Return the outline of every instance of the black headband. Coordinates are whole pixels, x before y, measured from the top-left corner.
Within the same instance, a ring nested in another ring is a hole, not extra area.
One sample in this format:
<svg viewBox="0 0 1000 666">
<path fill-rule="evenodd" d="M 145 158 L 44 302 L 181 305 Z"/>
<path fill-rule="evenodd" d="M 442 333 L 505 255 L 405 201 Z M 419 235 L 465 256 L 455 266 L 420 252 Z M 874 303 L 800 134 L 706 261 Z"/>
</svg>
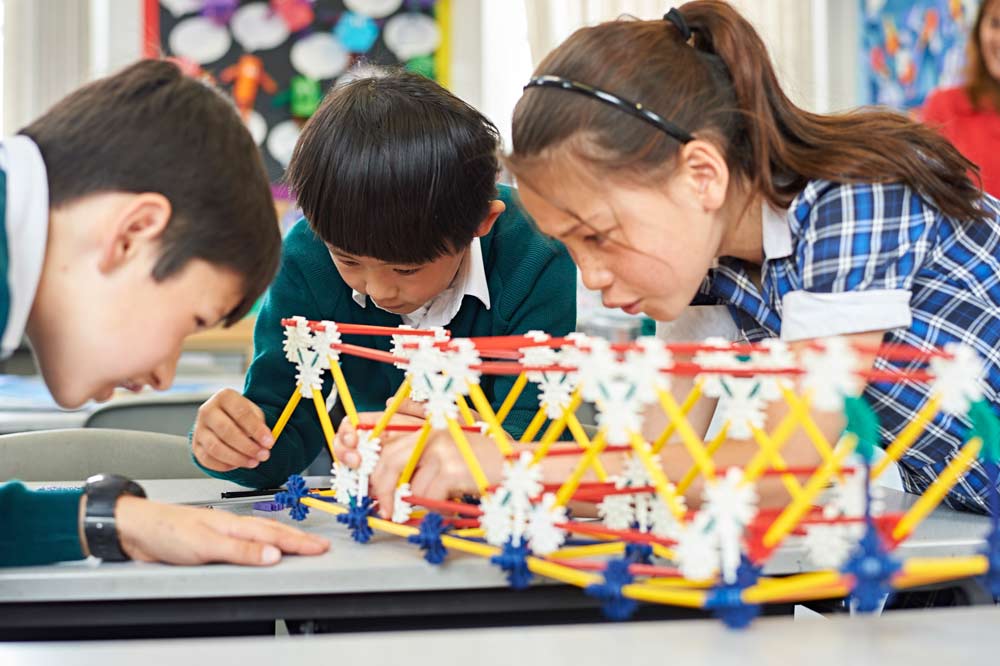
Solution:
<svg viewBox="0 0 1000 666">
<path fill-rule="evenodd" d="M 554 75 L 541 75 L 532 78 L 524 88 L 541 87 L 555 88 L 578 93 L 612 106 L 652 125 L 674 139 L 683 144 L 694 140 L 693 135 L 641 104 L 630 101 L 608 92 L 589 85 Z"/>
<path fill-rule="evenodd" d="M 664 20 L 673 24 L 681 35 L 683 41 L 686 42 L 691 38 L 692 32 L 682 14 L 676 8 L 672 8 L 663 16 Z"/>
</svg>

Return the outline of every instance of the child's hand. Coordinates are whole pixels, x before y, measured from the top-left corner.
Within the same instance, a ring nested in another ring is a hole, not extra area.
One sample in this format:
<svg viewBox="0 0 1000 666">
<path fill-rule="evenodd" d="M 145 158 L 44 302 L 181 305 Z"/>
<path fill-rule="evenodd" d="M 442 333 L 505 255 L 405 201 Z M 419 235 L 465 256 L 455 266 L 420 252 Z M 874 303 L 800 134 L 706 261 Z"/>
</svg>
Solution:
<svg viewBox="0 0 1000 666">
<path fill-rule="evenodd" d="M 360 457 L 356 450 L 358 443 L 357 430 L 351 423 L 349 418 L 345 417 L 337 429 L 334 444 L 334 452 L 338 460 L 353 468 L 360 464 Z M 398 413 L 389 421 L 393 425 L 423 425 L 424 419 L 420 417 Z M 358 414 L 360 423 L 364 424 L 373 425 L 381 418 L 383 412 L 363 412 Z M 383 444 L 393 439 L 410 433 L 384 432 L 380 438 Z"/>
<path fill-rule="evenodd" d="M 426 419 L 426 412 L 425 403 L 415 401 L 409 398 L 403 400 L 397 410 L 396 414 L 410 416 L 422 419 Z M 393 399 L 391 398 L 386 401 L 387 408 L 390 405 Z"/>
<path fill-rule="evenodd" d="M 431 434 L 410 483 L 412 494 L 431 499 L 444 500 L 454 496 L 466 494 L 478 494 L 479 490 L 470 472 L 450 435 L 442 430 Z M 395 492 L 399 479 L 417 440 L 418 433 L 408 433 L 384 443 L 378 463 L 369 480 L 370 493 L 378 502 L 380 515 L 389 520 L 393 511 Z M 465 433 L 474 453 L 491 485 L 497 483 L 501 476 L 504 458 L 493 441 L 486 436 L 476 433 Z"/>
<path fill-rule="evenodd" d="M 131 496 L 118 499 L 115 512 L 121 547 L 132 559 L 186 565 L 222 562 L 252 566 L 273 565 L 281 559 L 281 554 L 318 555 L 328 551 L 329 541 L 275 521 L 253 517 L 239 517 L 224 511 L 162 504 Z"/>
<path fill-rule="evenodd" d="M 400 405 L 397 410 L 396 414 L 416 417 L 422 419 L 426 419 L 426 403 L 420 402 L 407 398 Z M 472 416 L 474 421 L 481 421 L 480 417 L 477 411 L 470 409 L 469 411 Z M 388 407 L 392 401 L 391 397 L 386 403 Z"/>
<path fill-rule="evenodd" d="M 251 401 L 233 389 L 222 389 L 199 408 L 192 439 L 193 453 L 200 464 L 211 470 L 224 472 L 239 468 L 254 468 L 270 457 L 270 450 L 274 442 L 261 409 Z"/>
</svg>

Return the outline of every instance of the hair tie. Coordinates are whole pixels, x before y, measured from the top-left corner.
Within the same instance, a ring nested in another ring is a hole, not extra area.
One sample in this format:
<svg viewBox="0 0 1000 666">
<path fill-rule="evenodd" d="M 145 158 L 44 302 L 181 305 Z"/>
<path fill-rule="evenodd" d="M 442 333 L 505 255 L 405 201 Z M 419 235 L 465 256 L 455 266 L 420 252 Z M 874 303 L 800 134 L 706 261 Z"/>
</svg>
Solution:
<svg viewBox="0 0 1000 666">
<path fill-rule="evenodd" d="M 677 8 L 672 8 L 663 16 L 664 20 L 670 22 L 679 32 L 684 42 L 689 41 L 692 35 L 692 32 L 683 16 Z"/>
</svg>

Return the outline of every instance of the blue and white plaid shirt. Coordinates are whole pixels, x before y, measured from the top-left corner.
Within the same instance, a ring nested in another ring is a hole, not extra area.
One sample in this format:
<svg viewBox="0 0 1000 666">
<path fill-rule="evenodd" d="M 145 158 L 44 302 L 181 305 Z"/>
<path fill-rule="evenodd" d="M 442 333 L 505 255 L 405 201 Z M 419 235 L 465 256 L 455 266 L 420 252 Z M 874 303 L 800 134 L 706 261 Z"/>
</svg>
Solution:
<svg viewBox="0 0 1000 666">
<path fill-rule="evenodd" d="M 1000 201 L 987 195 L 981 202 L 990 215 L 985 223 L 962 223 L 949 218 L 904 184 L 846 184 L 813 180 L 794 200 L 784 216 L 764 206 L 764 260 L 760 276 L 762 290 L 757 287 L 744 261 L 724 257 L 705 279 L 693 305 L 725 305 L 745 338 L 751 342 L 770 337 L 795 340 L 887 329 L 885 341 L 927 348 L 957 341 L 974 347 L 987 366 L 985 397 L 997 408 L 1000 398 Z M 899 462 L 905 489 L 921 493 L 943 470 L 965 442 L 971 424 L 964 418 L 939 413 Z M 908 382 L 868 384 L 864 396 L 878 414 L 884 446 L 893 440 L 929 398 L 929 386 Z M 986 513 L 988 478 L 978 461 L 944 500 L 953 507 Z M 916 369 L 916 364 L 892 364 L 877 358 L 876 368 Z"/>
</svg>

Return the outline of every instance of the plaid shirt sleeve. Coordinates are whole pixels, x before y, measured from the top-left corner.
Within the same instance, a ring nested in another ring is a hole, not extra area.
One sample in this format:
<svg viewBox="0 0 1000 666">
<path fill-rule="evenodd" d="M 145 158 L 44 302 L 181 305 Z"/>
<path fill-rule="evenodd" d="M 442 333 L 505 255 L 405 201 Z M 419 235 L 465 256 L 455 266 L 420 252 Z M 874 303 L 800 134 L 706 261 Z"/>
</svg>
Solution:
<svg viewBox="0 0 1000 666">
<path fill-rule="evenodd" d="M 796 340 L 907 327 L 911 323 L 910 300 L 913 281 L 931 247 L 937 212 L 904 184 L 837 184 L 814 180 L 801 196 L 790 219 L 795 257 L 800 283 L 782 297 L 782 338 Z"/>
</svg>

